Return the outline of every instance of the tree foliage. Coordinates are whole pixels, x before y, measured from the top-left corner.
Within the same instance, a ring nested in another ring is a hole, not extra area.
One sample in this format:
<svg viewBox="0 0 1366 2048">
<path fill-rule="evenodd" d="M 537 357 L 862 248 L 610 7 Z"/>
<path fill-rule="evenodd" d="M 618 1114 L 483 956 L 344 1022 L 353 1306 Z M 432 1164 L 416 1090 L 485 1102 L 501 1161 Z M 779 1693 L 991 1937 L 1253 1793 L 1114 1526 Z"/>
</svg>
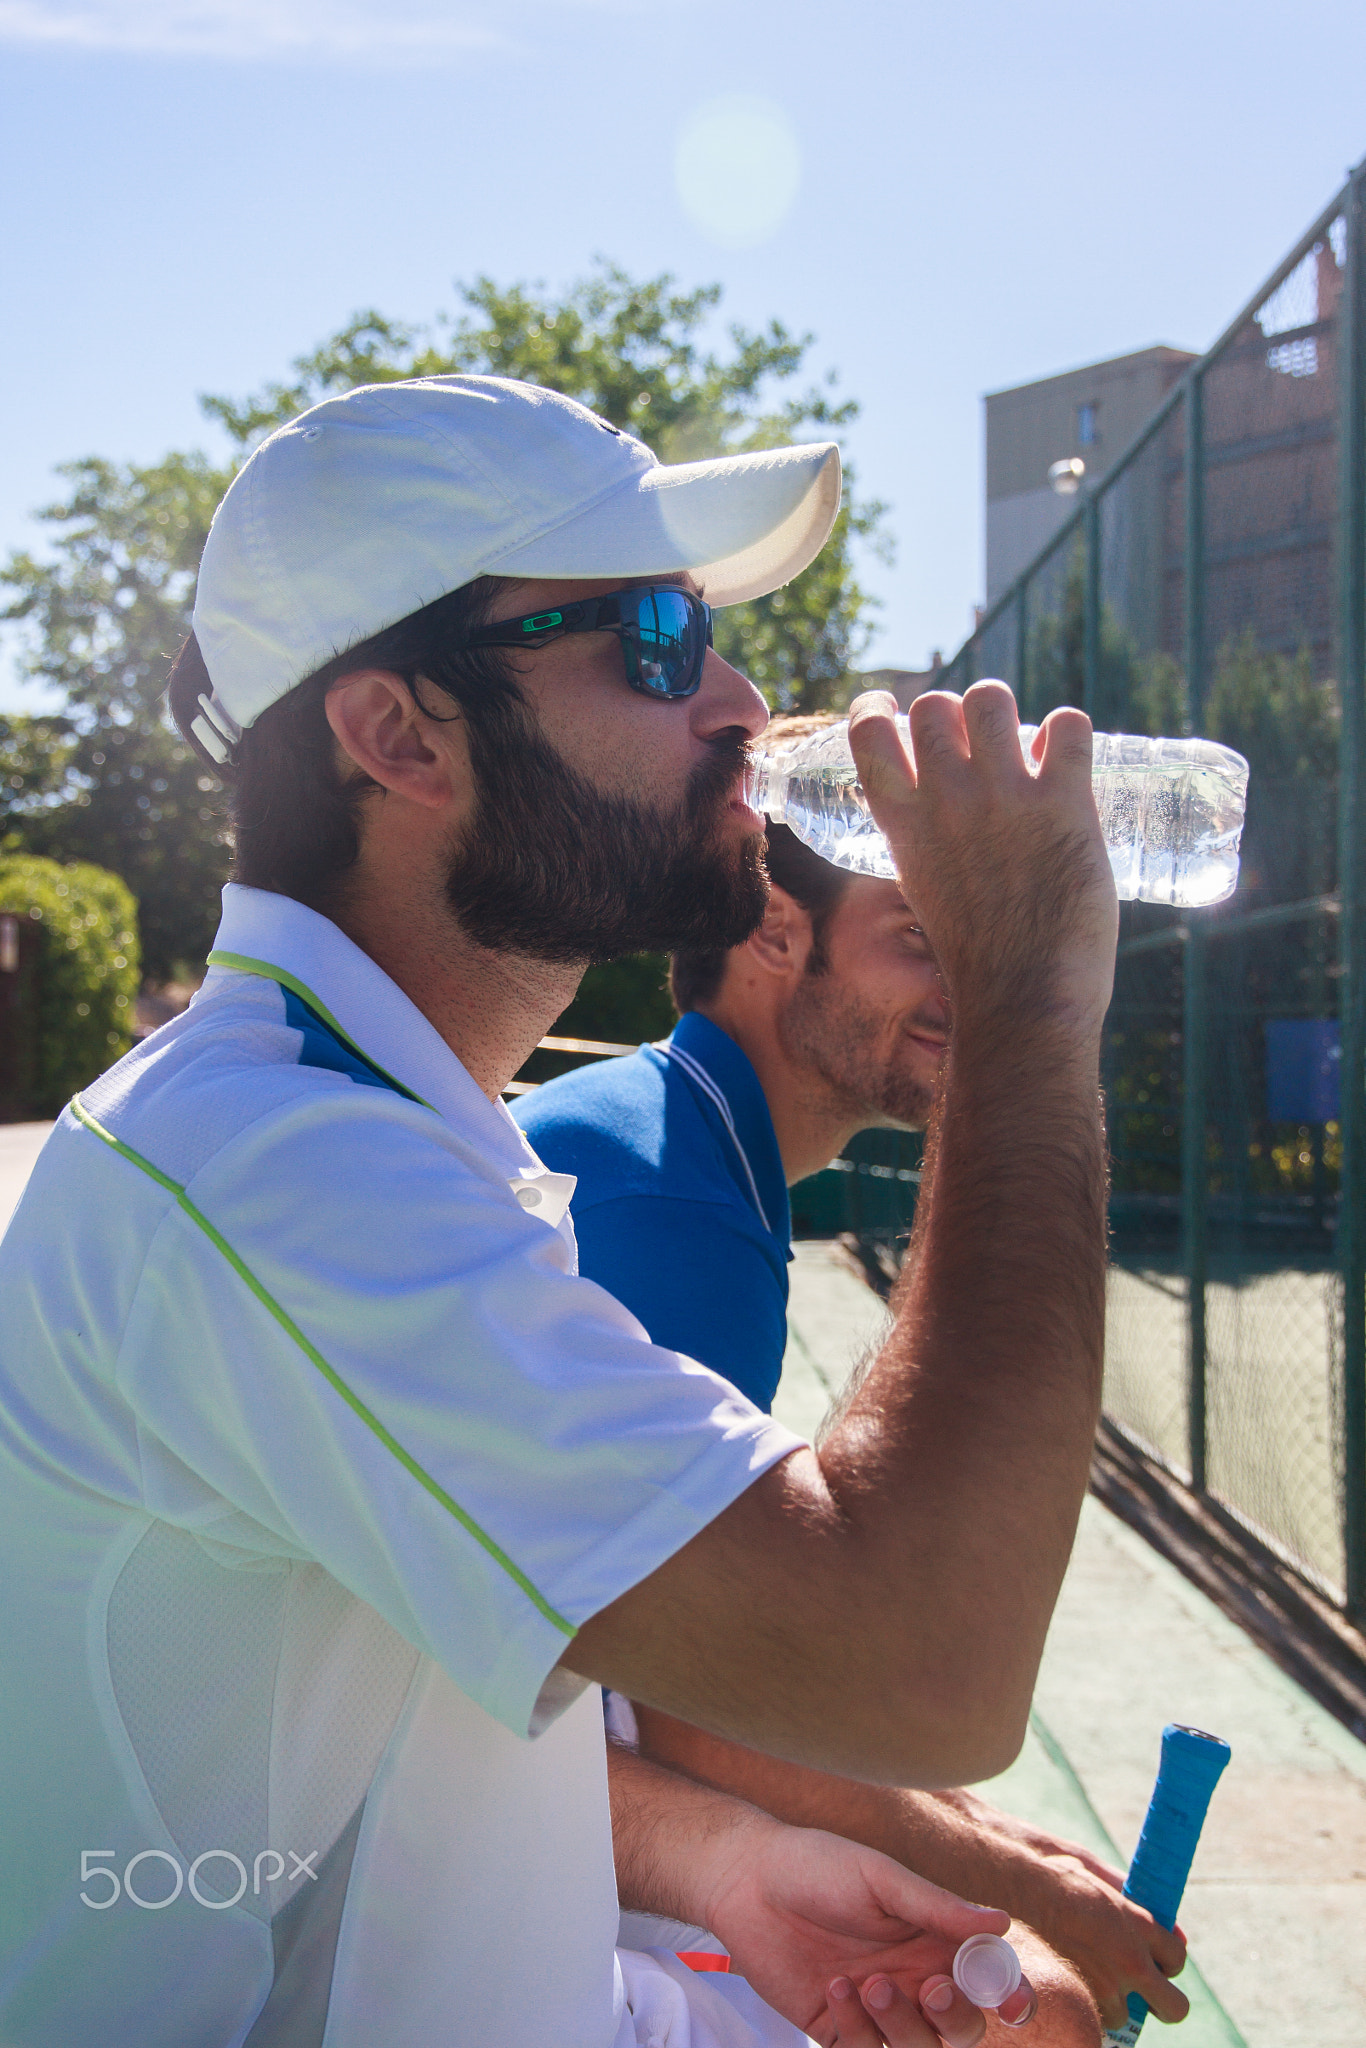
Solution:
<svg viewBox="0 0 1366 2048">
<path fill-rule="evenodd" d="M 0 846 L 4 845 L 12 817 L 19 829 L 30 812 L 59 803 L 67 796 L 75 730 L 71 719 L 61 715 L 0 715 Z"/>
<path fill-rule="evenodd" d="M 1245 754 L 1255 775 L 1294 781 L 1331 781 L 1337 776 L 1341 714 L 1337 685 L 1330 679 L 1316 677 L 1308 648 L 1293 656 L 1260 647 L 1250 626 L 1238 639 L 1230 638 L 1220 650 L 1202 721 L 1206 733 Z"/>
<path fill-rule="evenodd" d="M 165 720 L 163 695 L 168 665 L 187 630 L 196 568 L 214 508 L 232 474 L 199 454 L 171 453 L 155 466 L 116 465 L 94 457 L 62 466 L 69 491 L 38 514 L 53 531 L 53 552 L 47 560 L 17 552 L 0 575 L 13 595 L 5 616 L 24 627 L 21 664 L 27 674 L 62 689 L 70 709 L 62 718 L 8 719 L 0 739 L 0 764 L 9 786 L 3 819 L 11 835 L 31 852 L 63 861 L 79 860 L 122 874 L 138 899 L 144 963 L 152 981 L 173 980 L 202 962 L 216 924 L 218 891 L 226 871 L 226 819 L 221 792 Z"/>
<path fill-rule="evenodd" d="M 196 568 L 214 507 L 237 467 L 264 433 L 310 404 L 363 383 L 468 370 L 517 376 L 572 395 L 645 439 L 669 462 L 837 433 L 857 411 L 832 385 L 798 383 L 811 342 L 774 321 L 760 333 L 732 324 L 719 344 L 706 339 L 721 289 L 679 290 L 668 275 L 641 282 L 607 263 L 562 293 L 481 278 L 462 290 L 462 310 L 424 332 L 365 311 L 295 364 L 293 377 L 243 400 L 206 396 L 203 410 L 228 434 L 232 457 L 220 466 L 200 451 L 172 452 L 153 465 L 116 464 L 95 456 L 63 466 L 64 495 L 39 513 L 49 532 L 48 554 L 14 553 L 0 575 L 11 601 L 2 616 L 20 627 L 22 670 L 65 693 L 66 715 L 0 723 L 0 827 L 34 853 L 95 862 L 125 875 L 140 903 L 145 968 L 153 982 L 180 979 L 201 960 L 211 938 L 228 854 L 223 795 L 166 723 L 162 698 L 168 665 L 187 630 Z M 865 643 L 870 602 L 856 575 L 850 550 L 855 535 L 879 545 L 880 506 L 846 504 L 834 537 L 816 564 L 784 591 L 717 615 L 717 644 L 782 708 L 810 709 L 836 700 Z"/>
<path fill-rule="evenodd" d="M 136 903 L 120 877 L 84 862 L 63 866 L 25 853 L 0 853 L 0 912 L 16 915 L 41 934 L 30 964 L 21 970 L 18 1074 L 5 1076 L 5 1094 L 23 1114 L 54 1117 L 69 1098 L 129 1048 L 139 973 Z"/>
</svg>

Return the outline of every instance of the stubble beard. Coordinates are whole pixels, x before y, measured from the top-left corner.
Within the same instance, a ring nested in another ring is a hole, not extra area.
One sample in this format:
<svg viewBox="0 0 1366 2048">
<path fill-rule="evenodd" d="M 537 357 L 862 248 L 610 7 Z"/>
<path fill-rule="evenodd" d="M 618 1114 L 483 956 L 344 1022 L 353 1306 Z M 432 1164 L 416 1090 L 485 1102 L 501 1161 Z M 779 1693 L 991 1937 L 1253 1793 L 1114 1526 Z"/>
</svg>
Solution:
<svg viewBox="0 0 1366 2048">
<path fill-rule="evenodd" d="M 768 891 L 761 832 L 738 843 L 720 828 L 746 762 L 746 737 L 738 730 L 716 736 L 676 805 L 661 807 L 602 791 L 551 747 L 521 703 L 490 706 L 468 730 L 478 802 L 448 868 L 446 897 L 467 936 L 490 951 L 519 953 L 552 964 L 598 964 L 636 953 L 699 947 L 731 948 L 743 943 L 762 923 Z"/>
<path fill-rule="evenodd" d="M 934 1089 L 909 1070 L 910 1050 L 902 1060 L 881 1050 L 884 1040 L 883 1019 L 869 1006 L 819 968 L 803 975 L 780 1019 L 779 1032 L 788 1059 L 816 1075 L 833 1100 L 849 1117 L 862 1119 L 865 1126 L 894 1125 L 911 1130 L 923 1130 L 929 1118 Z"/>
</svg>

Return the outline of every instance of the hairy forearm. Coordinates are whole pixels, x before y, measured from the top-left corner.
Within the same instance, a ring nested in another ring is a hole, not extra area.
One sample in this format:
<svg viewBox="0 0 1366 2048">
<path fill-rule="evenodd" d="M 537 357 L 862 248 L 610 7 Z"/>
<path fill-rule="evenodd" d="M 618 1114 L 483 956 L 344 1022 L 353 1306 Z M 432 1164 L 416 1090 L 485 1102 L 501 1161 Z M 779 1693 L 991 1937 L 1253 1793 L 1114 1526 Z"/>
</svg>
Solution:
<svg viewBox="0 0 1366 2048">
<path fill-rule="evenodd" d="M 704 1924 L 719 1865 L 772 1825 L 769 1819 L 743 1799 L 652 1761 L 609 1739 L 607 1752 L 614 1860 L 621 1907 L 693 1924 Z"/>
<path fill-rule="evenodd" d="M 741 1798 L 793 1825 L 819 1827 L 878 1849 L 937 1882 L 948 1883 L 934 1866 L 936 1845 L 945 1836 L 969 1825 L 938 1794 L 903 1788 L 873 1785 L 790 1763 L 706 1733 L 668 1715 L 638 1705 L 641 1756 Z M 993 1904 L 1006 1902 L 986 1899 L 980 1890 L 971 1894 Z"/>
<path fill-rule="evenodd" d="M 637 1709 L 642 1756 L 734 1795 L 791 1825 L 820 1828 L 877 1849 L 948 1889 L 1020 1917 L 1033 1918 L 1038 1902 L 1035 1862 L 1018 1843 L 997 1835 L 952 1796 L 909 1788 L 872 1785 L 793 1764 L 707 1734 L 672 1717 L 642 1707 Z"/>
<path fill-rule="evenodd" d="M 930 1652 L 960 1707 L 966 1670 L 1014 1700 L 1021 1730 L 1039 1654 L 1075 1532 L 1099 1407 L 1103 1347 L 1106 1173 L 1096 1044 L 1080 1050 L 1058 1043 L 1054 1062 L 1028 1058 L 1029 1049 L 952 1053 L 931 1138 L 913 1253 L 885 1348 L 819 1450 L 829 1491 L 868 1547 L 871 1583 L 917 1588 L 922 1601 L 917 1656 Z"/>
</svg>

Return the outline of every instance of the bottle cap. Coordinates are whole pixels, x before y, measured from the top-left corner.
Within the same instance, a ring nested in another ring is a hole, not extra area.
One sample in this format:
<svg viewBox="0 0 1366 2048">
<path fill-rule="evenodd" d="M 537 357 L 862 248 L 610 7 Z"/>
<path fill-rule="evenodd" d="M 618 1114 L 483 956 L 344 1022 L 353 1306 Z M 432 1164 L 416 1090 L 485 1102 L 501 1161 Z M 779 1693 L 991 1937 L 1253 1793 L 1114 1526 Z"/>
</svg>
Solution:
<svg viewBox="0 0 1366 2048">
<path fill-rule="evenodd" d="M 1017 1990 L 1022 1981 L 1022 1970 L 1017 1954 L 1009 1943 L 1001 1937 L 985 1933 L 970 1938 L 961 1945 L 953 1959 L 952 1974 L 956 1986 L 970 2002 L 982 2008 L 996 2009 Z"/>
</svg>

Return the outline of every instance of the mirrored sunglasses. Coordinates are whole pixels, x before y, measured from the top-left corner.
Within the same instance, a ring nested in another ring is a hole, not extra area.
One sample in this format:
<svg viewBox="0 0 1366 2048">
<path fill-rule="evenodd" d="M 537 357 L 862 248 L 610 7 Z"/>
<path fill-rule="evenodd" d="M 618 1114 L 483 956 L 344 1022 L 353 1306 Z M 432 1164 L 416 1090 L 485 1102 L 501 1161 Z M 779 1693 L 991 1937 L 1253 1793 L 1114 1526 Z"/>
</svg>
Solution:
<svg viewBox="0 0 1366 2048">
<path fill-rule="evenodd" d="M 699 598 L 672 585 L 647 584 L 490 624 L 467 635 L 466 647 L 509 646 L 541 647 L 567 634 L 601 631 L 615 632 L 622 647 L 626 681 L 632 689 L 669 701 L 689 697 L 699 689 L 707 649 L 713 645 L 711 608 Z"/>
</svg>

